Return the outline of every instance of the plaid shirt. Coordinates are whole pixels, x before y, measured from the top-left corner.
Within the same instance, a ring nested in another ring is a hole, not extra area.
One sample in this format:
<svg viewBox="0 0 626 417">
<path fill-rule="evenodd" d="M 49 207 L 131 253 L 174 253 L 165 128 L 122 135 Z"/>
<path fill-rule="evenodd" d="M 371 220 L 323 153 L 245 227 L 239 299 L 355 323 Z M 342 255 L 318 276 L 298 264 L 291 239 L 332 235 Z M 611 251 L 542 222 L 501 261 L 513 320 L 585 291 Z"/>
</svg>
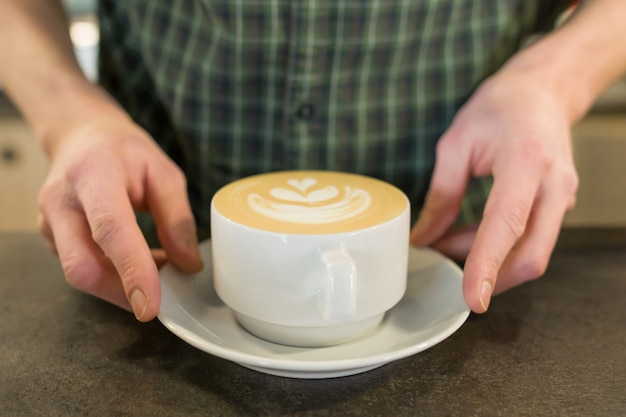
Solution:
<svg viewBox="0 0 626 417">
<path fill-rule="evenodd" d="M 528 35 L 545 30 L 569 1 L 519 0 L 100 0 L 101 43 L 100 82 L 182 167 L 188 179 L 188 191 L 201 239 L 209 235 L 210 198 L 218 188 L 240 177 L 267 171 L 290 169 L 324 169 L 356 172 L 390 181 L 410 197 L 414 221 L 422 205 L 434 165 L 435 144 L 461 106 L 481 82 L 500 67 L 517 50 Z M 462 206 L 459 225 L 479 221 L 490 179 L 472 180 Z M 154 232 L 146 235 L 154 244 Z"/>
</svg>

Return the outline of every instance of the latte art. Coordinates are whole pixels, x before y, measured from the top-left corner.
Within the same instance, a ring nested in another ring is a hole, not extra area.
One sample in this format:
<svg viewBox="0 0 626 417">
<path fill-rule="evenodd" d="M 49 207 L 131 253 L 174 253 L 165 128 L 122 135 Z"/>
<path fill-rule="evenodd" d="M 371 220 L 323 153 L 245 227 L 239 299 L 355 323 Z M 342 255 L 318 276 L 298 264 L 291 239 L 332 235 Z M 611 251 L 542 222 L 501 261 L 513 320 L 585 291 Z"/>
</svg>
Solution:
<svg viewBox="0 0 626 417">
<path fill-rule="evenodd" d="M 364 189 L 354 189 L 350 186 L 345 186 L 340 200 L 335 202 L 336 197 L 340 195 L 338 188 L 332 184 L 319 189 L 314 189 L 307 193 L 308 189 L 316 185 L 318 181 L 313 178 L 305 178 L 304 180 L 290 179 L 286 183 L 297 190 L 282 188 L 273 188 L 270 192 L 272 199 L 265 198 L 255 193 L 249 195 L 248 204 L 252 210 L 264 216 L 281 221 L 308 224 L 321 224 L 342 221 L 361 214 L 371 206 L 371 195 Z"/>
<path fill-rule="evenodd" d="M 408 208 L 408 200 L 400 190 L 382 181 L 360 175 L 325 171 L 285 171 L 253 176 L 236 181 L 220 189 L 213 199 L 213 208 L 226 218 L 246 226 L 276 232 L 304 234 L 316 234 L 337 233 L 368 228 L 395 218 Z"/>
</svg>

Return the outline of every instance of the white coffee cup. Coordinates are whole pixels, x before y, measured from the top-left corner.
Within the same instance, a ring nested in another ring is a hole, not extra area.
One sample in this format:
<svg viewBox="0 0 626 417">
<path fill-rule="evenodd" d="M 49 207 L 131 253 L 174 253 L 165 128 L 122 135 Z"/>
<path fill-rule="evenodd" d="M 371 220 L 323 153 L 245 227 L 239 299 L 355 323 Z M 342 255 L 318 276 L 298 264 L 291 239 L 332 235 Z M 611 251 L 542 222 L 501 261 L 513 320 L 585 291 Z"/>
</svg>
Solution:
<svg viewBox="0 0 626 417">
<path fill-rule="evenodd" d="M 400 190 L 385 182 L 360 175 L 326 171 L 284 171 L 247 177 L 229 184 L 218 191 L 212 200 L 211 211 L 212 254 L 215 289 L 223 302 L 233 310 L 239 323 L 252 334 L 267 340 L 285 345 L 315 347 L 339 344 L 361 337 L 377 328 L 384 316 L 402 297 L 406 288 L 410 222 L 409 200 Z"/>
</svg>

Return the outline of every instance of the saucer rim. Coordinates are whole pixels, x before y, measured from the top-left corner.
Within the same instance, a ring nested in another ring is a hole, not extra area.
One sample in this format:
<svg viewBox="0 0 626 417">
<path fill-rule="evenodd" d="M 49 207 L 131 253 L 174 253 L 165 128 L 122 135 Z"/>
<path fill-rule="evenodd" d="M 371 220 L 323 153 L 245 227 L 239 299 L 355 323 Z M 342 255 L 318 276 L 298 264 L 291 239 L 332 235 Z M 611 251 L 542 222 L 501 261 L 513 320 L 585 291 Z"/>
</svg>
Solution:
<svg viewBox="0 0 626 417">
<path fill-rule="evenodd" d="M 470 309 L 465 303 L 461 310 L 448 319 L 444 329 L 430 337 L 405 347 L 380 353 L 352 358 L 313 360 L 290 358 L 279 358 L 251 353 L 239 350 L 231 345 L 222 346 L 179 324 L 176 320 L 169 317 L 164 312 L 162 299 L 162 306 L 157 316 L 160 322 L 170 331 L 187 343 L 207 353 L 236 363 L 249 369 L 274 375 L 299 378 L 324 378 L 351 375 L 368 371 L 400 359 L 408 357 L 428 349 L 448 338 L 460 328 L 470 315 Z M 437 265 L 442 263 L 457 275 L 458 280 L 462 280 L 462 270 L 457 264 L 432 249 L 411 247 L 409 257 L 419 252 L 427 252 L 437 258 Z M 370 340 L 390 322 L 389 315 L 394 313 L 395 308 L 386 314 L 378 329 L 366 336 L 346 343 L 340 346 L 353 345 L 358 348 L 359 344 L 366 343 Z M 290 354 L 304 352 L 312 349 L 280 345 L 261 339 L 256 339 L 255 343 L 279 346 L 284 351 Z M 200 243 L 201 250 L 210 250 L 210 238 Z M 226 309 L 229 317 L 236 323 L 233 310 L 225 305 L 219 308 Z M 163 280 L 162 274 L 173 267 L 167 265 L 160 271 L 160 280 Z M 337 346 L 315 348 L 315 350 L 331 350 Z M 195 276 L 203 274 L 210 265 L 205 258 L 205 270 Z M 192 276 L 175 270 L 175 274 Z M 411 272 L 407 278 L 411 280 Z"/>
</svg>

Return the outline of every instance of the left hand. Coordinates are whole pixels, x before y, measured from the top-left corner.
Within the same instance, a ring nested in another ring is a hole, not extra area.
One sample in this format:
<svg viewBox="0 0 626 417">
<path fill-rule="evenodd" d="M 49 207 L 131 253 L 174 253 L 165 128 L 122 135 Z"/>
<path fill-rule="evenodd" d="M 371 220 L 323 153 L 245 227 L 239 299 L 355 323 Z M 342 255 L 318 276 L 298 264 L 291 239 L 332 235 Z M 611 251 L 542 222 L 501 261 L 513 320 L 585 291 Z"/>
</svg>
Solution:
<svg viewBox="0 0 626 417">
<path fill-rule="evenodd" d="M 419 219 L 411 233 L 411 243 L 417 246 L 430 246 L 455 259 L 467 257 L 464 268 L 463 289 L 465 300 L 474 312 L 481 313 L 487 310 L 492 294 L 500 292 L 540 276 L 544 273 L 558 236 L 564 213 L 574 205 L 578 182 L 572 156 L 569 119 L 563 101 L 553 89 L 539 78 L 518 70 L 502 70 L 484 82 L 458 113 L 450 126 L 438 143 L 434 171 L 427 197 Z M 460 206 L 469 178 L 492 175 L 494 180 L 480 224 L 457 230 L 448 230 L 459 213 Z"/>
</svg>

